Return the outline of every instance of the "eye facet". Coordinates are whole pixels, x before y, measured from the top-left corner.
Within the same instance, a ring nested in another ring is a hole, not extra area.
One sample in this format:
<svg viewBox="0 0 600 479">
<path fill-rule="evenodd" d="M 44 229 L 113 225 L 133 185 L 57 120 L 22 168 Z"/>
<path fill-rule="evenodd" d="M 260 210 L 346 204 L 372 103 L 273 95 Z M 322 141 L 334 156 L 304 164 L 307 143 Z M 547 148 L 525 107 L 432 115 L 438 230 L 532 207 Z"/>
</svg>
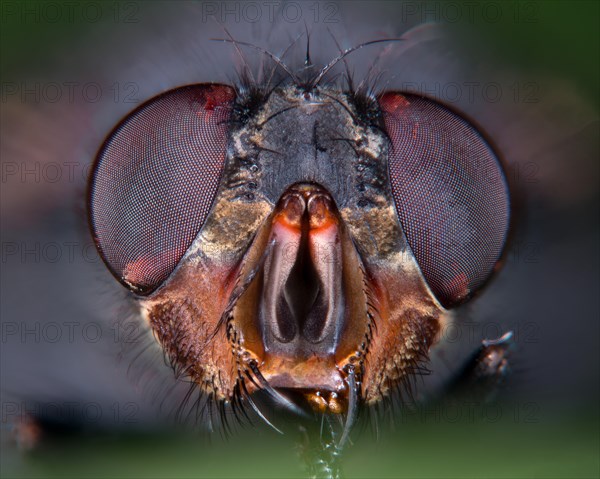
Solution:
<svg viewBox="0 0 600 479">
<path fill-rule="evenodd" d="M 495 153 L 473 126 L 457 115 L 436 102 L 415 95 L 387 92 L 379 100 L 387 132 L 391 141 L 388 166 L 392 192 L 399 218 L 413 253 L 429 286 L 443 305 L 449 307 L 464 301 L 487 280 L 500 256 L 506 239 L 509 222 L 509 196 L 506 180 Z"/>
<path fill-rule="evenodd" d="M 116 278 L 138 294 L 148 294 L 158 287 L 173 271 L 205 222 L 218 189 L 225 159 L 231 105 L 235 96 L 233 88 L 224 85 L 198 84 L 175 89 L 151 99 L 126 117 L 111 133 L 97 156 L 91 178 L 89 197 L 89 217 L 95 241 L 103 259 Z"/>
</svg>

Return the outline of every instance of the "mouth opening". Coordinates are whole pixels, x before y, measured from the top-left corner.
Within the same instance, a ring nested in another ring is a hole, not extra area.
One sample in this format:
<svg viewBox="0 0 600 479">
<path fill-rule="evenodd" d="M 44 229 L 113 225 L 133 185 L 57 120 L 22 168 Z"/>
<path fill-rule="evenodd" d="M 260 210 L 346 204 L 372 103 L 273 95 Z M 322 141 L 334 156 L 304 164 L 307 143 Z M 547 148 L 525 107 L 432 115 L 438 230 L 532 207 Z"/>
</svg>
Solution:
<svg viewBox="0 0 600 479">
<path fill-rule="evenodd" d="M 323 332 L 324 323 L 320 319 L 326 317 L 328 306 L 321 279 L 310 255 L 309 238 L 309 231 L 306 224 L 307 220 L 303 219 L 300 243 L 294 264 L 286 281 L 282 293 L 279 297 L 276 311 L 277 315 L 276 319 L 282 335 L 282 341 L 287 342 L 292 341 L 297 333 L 304 338 L 311 343 L 317 343 Z"/>
<path fill-rule="evenodd" d="M 364 267 L 331 195 L 320 185 L 303 183 L 291 186 L 282 196 L 269 218 L 257 233 L 256 240 L 248 254 L 251 259 L 262 258 L 258 272 L 233 311 L 233 319 L 241 333 L 242 347 L 255 361 L 265 382 L 276 391 L 283 391 L 285 396 L 294 398 L 294 402 L 314 411 L 340 413 L 347 411 L 349 406 L 348 382 L 344 369 L 361 349 L 367 328 L 367 299 L 365 291 Z"/>
<path fill-rule="evenodd" d="M 341 285 L 343 275 L 340 235 L 342 226 L 333 200 L 325 190 L 315 185 L 303 185 L 290 188 L 283 196 L 276 207 L 270 226 L 270 242 L 273 246 L 273 251 L 265 261 L 261 296 L 259 304 L 260 325 L 265 349 L 269 351 L 307 356 L 312 354 L 327 355 L 334 351 L 340 329 L 344 321 L 342 316 L 344 296 Z"/>
</svg>

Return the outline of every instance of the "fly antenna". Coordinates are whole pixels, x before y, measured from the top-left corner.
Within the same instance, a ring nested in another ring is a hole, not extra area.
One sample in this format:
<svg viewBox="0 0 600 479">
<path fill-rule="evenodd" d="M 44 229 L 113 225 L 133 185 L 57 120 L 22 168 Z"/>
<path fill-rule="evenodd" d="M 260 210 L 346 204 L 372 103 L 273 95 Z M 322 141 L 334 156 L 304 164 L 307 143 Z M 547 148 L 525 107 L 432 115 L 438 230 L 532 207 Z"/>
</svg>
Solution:
<svg viewBox="0 0 600 479">
<path fill-rule="evenodd" d="M 344 56 L 342 59 L 344 63 L 345 67 L 348 84 L 349 89 L 353 94 L 354 92 L 354 88 L 352 74 L 351 74 L 347 60 Z M 334 42 L 340 53 L 340 54 L 344 53 L 337 39 L 333 33 L 328 27 L 327 29 Z"/>
<path fill-rule="evenodd" d="M 304 34 L 305 33 L 300 33 L 284 50 L 279 58 L 282 60 L 286 55 L 288 52 L 298 41 Z M 277 62 L 270 73 L 269 78 L 267 82 L 267 86 L 270 87 L 272 81 L 276 70 L 277 64 Z"/>
<path fill-rule="evenodd" d="M 365 42 L 354 47 L 349 48 L 343 51 L 336 57 L 332 60 L 324 67 L 321 70 L 314 79 L 310 82 L 309 89 L 311 89 L 318 85 L 324 76 L 326 74 L 339 62 L 347 56 L 352 53 L 367 46 L 378 43 L 389 42 L 401 41 L 404 39 L 398 38 L 394 38 L 390 39 L 382 39 Z"/>
<path fill-rule="evenodd" d="M 242 51 L 239 46 L 239 42 L 236 41 L 228 30 L 225 26 L 221 25 L 223 29 L 229 40 L 234 46 L 238 55 L 242 61 L 243 65 L 242 76 L 248 75 L 250 80 L 253 85 L 256 85 L 256 80 L 253 73 L 248 61 L 246 57 Z"/>
<path fill-rule="evenodd" d="M 263 48 L 253 44 L 239 41 L 231 39 L 211 39 L 214 41 L 220 41 L 237 45 L 246 46 L 254 49 L 267 56 L 273 60 L 277 65 L 285 71 L 288 75 L 296 84 L 300 84 L 300 80 L 280 58 L 271 52 Z"/>
<path fill-rule="evenodd" d="M 308 31 L 308 27 L 306 21 L 304 22 L 307 39 L 306 48 L 305 62 L 304 63 L 305 67 L 309 67 L 312 66 L 312 63 L 310 55 L 310 32 Z"/>
</svg>

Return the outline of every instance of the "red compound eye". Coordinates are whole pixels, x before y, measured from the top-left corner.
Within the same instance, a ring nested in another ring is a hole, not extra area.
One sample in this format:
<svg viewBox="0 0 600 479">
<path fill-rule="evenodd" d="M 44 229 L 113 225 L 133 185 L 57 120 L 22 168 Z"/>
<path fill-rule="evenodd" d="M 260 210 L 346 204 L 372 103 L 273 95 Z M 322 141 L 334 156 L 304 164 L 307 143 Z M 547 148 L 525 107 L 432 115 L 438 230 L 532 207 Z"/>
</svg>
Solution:
<svg viewBox="0 0 600 479">
<path fill-rule="evenodd" d="M 445 307 L 456 305 L 466 299 L 487 280 L 500 256 L 505 242 L 509 223 L 509 196 L 506 180 L 496 155 L 475 128 L 459 116 L 434 101 L 413 95 L 388 92 L 380 97 L 379 102 L 391 144 L 389 156 L 389 172 L 393 196 L 399 218 L 413 253 L 429 286 Z"/>
<path fill-rule="evenodd" d="M 151 99 L 126 117 L 111 133 L 97 156 L 90 183 L 89 200 L 89 214 L 92 231 L 101 256 L 113 274 L 124 284 L 139 294 L 149 294 L 168 278 L 203 226 L 215 198 L 224 166 L 231 108 L 235 96 L 233 88 L 222 85 L 200 84 L 175 89 Z"/>
</svg>

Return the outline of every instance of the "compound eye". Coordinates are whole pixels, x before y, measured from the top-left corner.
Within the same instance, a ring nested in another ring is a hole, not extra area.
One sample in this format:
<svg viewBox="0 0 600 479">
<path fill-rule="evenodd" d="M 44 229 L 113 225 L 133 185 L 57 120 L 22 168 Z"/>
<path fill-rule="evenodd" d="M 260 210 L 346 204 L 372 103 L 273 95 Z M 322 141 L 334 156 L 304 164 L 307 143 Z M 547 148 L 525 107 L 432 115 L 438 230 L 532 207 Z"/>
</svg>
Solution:
<svg viewBox="0 0 600 479">
<path fill-rule="evenodd" d="M 387 132 L 391 141 L 388 166 L 392 192 L 398 215 L 409 244 L 424 276 L 434 294 L 445 307 L 454 306 L 464 301 L 486 281 L 499 259 L 504 246 L 509 224 L 509 195 L 505 176 L 494 152 L 474 127 L 459 116 L 434 101 L 413 95 L 387 92 L 378 99 Z"/>
<path fill-rule="evenodd" d="M 153 291 L 169 277 L 203 226 L 216 195 L 224 165 L 231 106 L 235 96 L 233 88 L 223 85 L 199 84 L 174 89 L 149 100 L 124 119 L 111 133 L 97 156 L 90 181 L 89 198 L 89 218 L 93 235 L 102 258 L 115 277 L 134 292 L 144 295 Z"/>
</svg>

